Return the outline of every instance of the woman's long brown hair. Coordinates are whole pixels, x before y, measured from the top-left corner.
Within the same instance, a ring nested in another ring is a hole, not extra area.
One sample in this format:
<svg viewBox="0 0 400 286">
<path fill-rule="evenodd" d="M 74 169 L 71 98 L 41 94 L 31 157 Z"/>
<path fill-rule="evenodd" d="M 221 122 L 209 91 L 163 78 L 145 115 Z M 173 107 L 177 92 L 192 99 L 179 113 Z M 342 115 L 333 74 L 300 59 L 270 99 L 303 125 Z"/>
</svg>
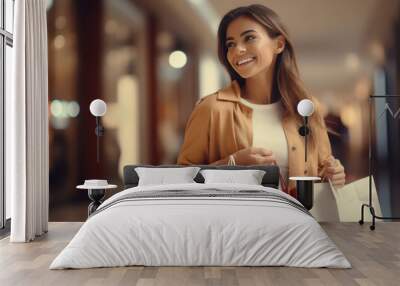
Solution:
<svg viewBox="0 0 400 286">
<path fill-rule="evenodd" d="M 232 68 L 227 59 L 226 34 L 229 24 L 234 20 L 242 16 L 251 18 L 261 24 L 265 29 L 271 38 L 275 38 L 281 35 L 285 40 L 285 46 L 283 51 L 277 55 L 273 80 L 272 97 L 276 96 L 282 98 L 282 102 L 284 107 L 284 117 L 293 117 L 301 121 L 301 117 L 297 112 L 297 104 L 303 99 L 311 99 L 314 103 L 315 109 L 314 113 L 309 119 L 311 130 L 311 140 L 314 144 L 316 140 L 313 135 L 313 131 L 317 126 L 321 127 L 325 127 L 321 114 L 314 98 L 308 95 L 300 78 L 296 59 L 293 46 L 286 29 L 279 17 L 275 12 L 266 6 L 256 4 L 254 5 L 235 8 L 227 13 L 221 20 L 218 30 L 218 53 L 219 59 L 227 70 L 232 80 L 237 81 L 242 89 L 247 82 Z"/>
</svg>

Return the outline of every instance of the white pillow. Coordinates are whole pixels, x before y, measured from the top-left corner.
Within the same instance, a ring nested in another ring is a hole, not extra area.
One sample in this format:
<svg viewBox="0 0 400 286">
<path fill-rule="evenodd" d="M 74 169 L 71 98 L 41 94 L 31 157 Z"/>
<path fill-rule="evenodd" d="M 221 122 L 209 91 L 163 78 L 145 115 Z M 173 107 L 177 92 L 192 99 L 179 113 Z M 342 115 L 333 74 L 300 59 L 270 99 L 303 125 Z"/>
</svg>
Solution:
<svg viewBox="0 0 400 286">
<path fill-rule="evenodd" d="M 194 179 L 201 168 L 197 167 L 192 167 L 170 168 L 154 168 L 138 167 L 134 169 L 138 175 L 139 179 L 138 186 L 155 185 L 174 184 L 195 183 Z"/>
<path fill-rule="evenodd" d="M 264 176 L 266 172 L 261 170 L 225 170 L 208 169 L 200 171 L 200 172 L 204 178 L 206 183 L 231 183 L 242 184 L 257 185 L 261 185 Z"/>
</svg>

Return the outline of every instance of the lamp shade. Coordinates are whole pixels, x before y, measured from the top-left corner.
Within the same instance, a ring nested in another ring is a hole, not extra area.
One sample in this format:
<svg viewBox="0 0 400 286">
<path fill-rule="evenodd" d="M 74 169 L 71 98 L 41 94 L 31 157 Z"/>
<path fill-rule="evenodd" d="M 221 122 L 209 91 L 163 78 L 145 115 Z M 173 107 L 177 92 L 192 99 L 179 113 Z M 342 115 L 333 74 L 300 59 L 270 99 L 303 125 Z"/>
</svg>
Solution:
<svg viewBox="0 0 400 286">
<path fill-rule="evenodd" d="M 304 117 L 307 117 L 312 115 L 314 111 L 314 105 L 312 101 L 308 99 L 304 99 L 300 101 L 297 106 L 297 110 L 300 115 Z"/>
<path fill-rule="evenodd" d="M 90 105 L 90 110 L 91 114 L 97 117 L 101 117 L 102 116 L 106 113 L 107 109 L 107 105 L 106 104 L 103 100 L 99 99 L 96 99 L 92 101 Z"/>
</svg>

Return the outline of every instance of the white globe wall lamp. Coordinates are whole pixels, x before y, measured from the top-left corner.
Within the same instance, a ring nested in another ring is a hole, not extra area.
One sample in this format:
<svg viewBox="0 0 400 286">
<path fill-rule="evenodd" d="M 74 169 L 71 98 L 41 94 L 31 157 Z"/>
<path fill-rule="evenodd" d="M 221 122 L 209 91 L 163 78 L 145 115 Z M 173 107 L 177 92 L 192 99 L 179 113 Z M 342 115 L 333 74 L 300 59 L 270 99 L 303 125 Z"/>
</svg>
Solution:
<svg viewBox="0 0 400 286">
<path fill-rule="evenodd" d="M 100 144 L 99 137 L 104 135 L 104 128 L 105 127 L 101 126 L 100 117 L 104 116 L 107 110 L 107 106 L 105 102 L 103 100 L 99 99 L 94 99 L 91 103 L 89 108 L 92 115 L 95 116 L 96 120 L 96 125 L 95 132 L 97 139 L 97 162 L 101 161 L 100 160 L 99 151 Z"/>
</svg>

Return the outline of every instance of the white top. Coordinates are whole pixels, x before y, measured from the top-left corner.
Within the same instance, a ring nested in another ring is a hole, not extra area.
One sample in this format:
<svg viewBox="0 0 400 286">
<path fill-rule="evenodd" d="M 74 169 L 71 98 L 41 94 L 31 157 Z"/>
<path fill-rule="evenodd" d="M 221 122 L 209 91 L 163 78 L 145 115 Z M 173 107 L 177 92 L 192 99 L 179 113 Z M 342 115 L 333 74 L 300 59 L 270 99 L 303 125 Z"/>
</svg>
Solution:
<svg viewBox="0 0 400 286">
<path fill-rule="evenodd" d="M 105 190 L 108 189 L 112 189 L 117 188 L 117 185 L 111 185 L 99 186 L 87 185 L 83 184 L 85 185 L 79 185 L 75 187 L 78 189 L 85 189 L 90 190 L 101 189 Z"/>
<path fill-rule="evenodd" d="M 281 101 L 270 104 L 255 104 L 250 102 L 245 99 L 241 98 L 241 103 L 242 103 L 253 110 L 252 124 L 253 130 L 253 147 L 261 147 L 272 151 L 280 168 L 280 171 L 287 184 L 288 182 L 288 147 L 286 136 L 283 128 L 282 121 L 283 108 Z M 278 187 L 281 189 L 280 182 Z"/>
<path fill-rule="evenodd" d="M 108 181 L 103 179 L 91 179 L 89 180 L 85 180 L 83 185 L 80 185 L 75 188 L 80 189 L 93 189 L 91 190 L 98 189 L 110 189 L 118 187 L 116 185 L 108 184 Z"/>
</svg>

